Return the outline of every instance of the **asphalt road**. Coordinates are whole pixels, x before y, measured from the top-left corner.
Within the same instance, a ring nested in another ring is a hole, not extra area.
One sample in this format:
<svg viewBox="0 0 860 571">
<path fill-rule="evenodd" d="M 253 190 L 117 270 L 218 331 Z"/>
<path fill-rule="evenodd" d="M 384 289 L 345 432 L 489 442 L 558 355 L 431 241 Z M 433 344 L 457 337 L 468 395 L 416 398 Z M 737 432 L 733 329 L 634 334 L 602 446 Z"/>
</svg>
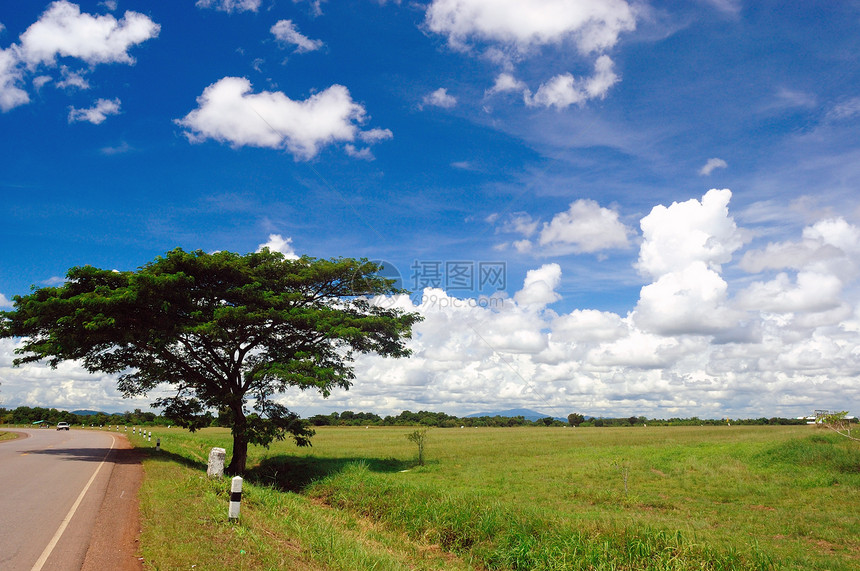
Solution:
<svg viewBox="0 0 860 571">
<path fill-rule="evenodd" d="M 112 466 L 107 458 L 117 438 L 106 431 L 74 429 L 67 432 L 52 429 L 15 430 L 29 437 L 0 442 L 0 567 L 3 571 L 80 570 L 88 547 L 94 524 L 110 478 Z"/>
</svg>

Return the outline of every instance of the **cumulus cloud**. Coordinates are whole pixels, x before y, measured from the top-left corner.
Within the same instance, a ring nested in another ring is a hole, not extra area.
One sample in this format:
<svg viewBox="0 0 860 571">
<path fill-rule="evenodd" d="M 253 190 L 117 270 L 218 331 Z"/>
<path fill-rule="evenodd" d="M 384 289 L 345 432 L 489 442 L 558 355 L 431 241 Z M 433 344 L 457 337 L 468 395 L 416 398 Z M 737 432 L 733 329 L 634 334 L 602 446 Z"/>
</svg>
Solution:
<svg viewBox="0 0 860 571">
<path fill-rule="evenodd" d="M 279 41 L 296 46 L 295 52 L 300 53 L 314 51 L 320 49 L 323 45 L 322 40 L 313 40 L 301 34 L 291 20 L 281 20 L 272 26 L 270 31 L 275 37 Z"/>
<path fill-rule="evenodd" d="M 497 77 L 493 86 L 487 90 L 486 95 L 492 95 L 498 93 L 502 93 L 514 91 L 519 91 L 524 92 L 528 89 L 525 83 L 517 79 L 512 75 L 508 73 L 500 73 Z"/>
<path fill-rule="evenodd" d="M 98 64 L 113 63 L 135 64 L 135 59 L 128 53 L 131 48 L 148 40 L 157 37 L 161 27 L 145 15 L 128 10 L 119 21 L 112 15 L 94 15 L 81 12 L 79 6 L 63 0 L 51 4 L 35 23 L 31 25 L 21 35 L 18 43 L 0 51 L 0 110 L 5 112 L 31 101 L 23 86 L 25 77 L 43 68 L 57 68 L 57 58 L 73 58 L 88 64 L 91 69 Z M 90 88 L 83 71 L 71 69 L 64 65 L 59 67 L 61 77 L 57 83 L 58 88 L 74 87 L 80 89 Z M 43 74 L 33 78 L 33 85 L 38 89 L 54 78 Z"/>
<path fill-rule="evenodd" d="M 323 146 L 339 142 L 353 142 L 359 134 L 358 125 L 364 122 L 366 115 L 364 107 L 353 101 L 346 86 L 334 85 L 301 101 L 292 100 L 281 92 L 268 92 L 252 93 L 251 82 L 247 78 L 226 77 L 205 88 L 202 95 L 197 98 L 198 107 L 175 122 L 186 129 L 186 136 L 193 144 L 211 139 L 238 147 L 245 146 L 264 147 L 276 149 L 287 148 L 296 158 L 308 160 L 317 155 Z"/>
<path fill-rule="evenodd" d="M 723 264 L 729 262 L 733 253 L 744 245 L 744 237 L 727 211 L 732 191 L 714 189 L 705 194 L 702 199 L 673 204 L 668 207 L 656 206 L 641 222 L 643 237 L 637 267 L 642 273 L 656 279 L 651 283 L 643 287 L 633 317 L 637 325 L 643 329 L 665 335 L 684 334 L 710 334 L 734 328 L 743 315 L 727 305 L 728 285 L 719 273 Z"/>
<path fill-rule="evenodd" d="M 528 271 L 522 289 L 515 294 L 514 299 L 520 306 L 531 307 L 541 307 L 558 301 L 561 297 L 555 290 L 561 282 L 561 267 L 555 263 L 545 265 L 538 269 Z"/>
<path fill-rule="evenodd" d="M 96 125 L 101 124 L 109 115 L 116 115 L 120 113 L 120 107 L 121 103 L 119 99 L 108 100 L 104 99 L 98 99 L 93 107 L 84 109 L 71 108 L 68 118 L 69 123 L 85 121 Z"/>
<path fill-rule="evenodd" d="M 133 64 L 136 60 L 127 52 L 131 47 L 158 36 L 161 27 L 143 14 L 127 11 L 119 21 L 111 14 L 95 16 L 81 12 L 78 5 L 62 0 L 52 3 L 38 21 L 30 26 L 20 37 L 19 58 L 31 68 L 40 64 L 55 65 L 57 56 L 77 58 L 91 65 L 106 63 L 118 63 Z"/>
<path fill-rule="evenodd" d="M 635 29 L 636 21 L 634 10 L 625 0 L 588 0 L 577 2 L 562 0 L 433 0 L 426 10 L 425 26 L 432 32 L 445 35 L 453 48 L 469 51 L 478 47 L 487 59 L 502 65 L 505 69 L 485 95 L 521 90 L 525 104 L 534 107 L 552 107 L 564 109 L 573 105 L 582 105 L 590 99 L 605 97 L 610 88 L 619 81 L 610 57 L 601 53 L 615 46 L 621 33 Z M 534 94 L 510 73 L 516 62 L 536 52 L 538 47 L 552 45 L 562 49 L 568 43 L 574 45 L 583 57 L 596 57 L 594 74 L 587 78 L 576 78 L 570 73 L 559 74 L 541 84 Z"/>
<path fill-rule="evenodd" d="M 540 233 L 539 244 L 554 253 L 592 253 L 608 249 L 628 247 L 631 230 L 622 223 L 617 212 L 600 206 L 593 200 L 581 199 L 572 203 L 567 211 L 555 215 L 549 223 L 545 223 Z"/>
<path fill-rule="evenodd" d="M 11 300 L 7 298 L 4 294 L 0 293 L 0 308 L 11 308 L 13 305 Z"/>
<path fill-rule="evenodd" d="M 199 8 L 210 8 L 229 13 L 250 11 L 257 12 L 261 4 L 261 0 L 197 0 L 196 5 Z"/>
<path fill-rule="evenodd" d="M 821 220 L 803 230 L 801 240 L 769 243 L 765 248 L 746 252 L 739 265 L 743 269 L 752 273 L 779 271 L 772 279 L 754 281 L 738 294 L 738 302 L 741 307 L 782 314 L 790 314 L 795 325 L 830 323 L 837 323 L 845 309 L 843 288 L 860 274 L 857 260 L 860 255 L 860 228 L 847 222 L 843 217 Z M 820 314 L 798 319 L 793 316 L 798 312 Z"/>
<path fill-rule="evenodd" d="M 560 110 L 573 105 L 581 105 L 591 99 L 604 97 L 608 91 L 619 79 L 613 70 L 614 64 L 608 56 L 604 55 L 597 58 L 594 75 L 586 79 L 576 79 L 572 74 L 567 73 L 556 76 L 540 86 L 537 92 L 533 96 L 527 89 L 524 95 L 524 101 L 529 106 L 555 107 Z"/>
<path fill-rule="evenodd" d="M 703 176 L 708 176 L 715 170 L 719 168 L 726 168 L 729 166 L 725 160 L 718 158 L 710 158 L 702 168 L 700 169 L 699 174 Z"/>
<path fill-rule="evenodd" d="M 763 271 L 788 269 L 797 270 L 807 269 L 821 273 L 837 275 L 844 279 L 851 279 L 858 271 L 857 257 L 860 253 L 860 230 L 857 226 L 850 224 L 842 217 L 821 220 L 803 230 L 801 239 L 797 241 L 775 242 L 770 243 L 763 249 L 749 251 L 745 253 L 739 264 L 742 269 L 751 273 L 758 273 Z"/>
<path fill-rule="evenodd" d="M 455 415 L 525 406 L 563 417 L 573 410 L 595 415 L 668 417 L 675 416 L 726 417 L 797 416 L 818 408 L 860 408 L 860 388 L 855 379 L 860 366 L 860 305 L 856 261 L 860 256 L 860 228 L 842 218 L 826 218 L 808 226 L 793 239 L 764 245 L 734 260 L 746 248 L 745 230 L 737 227 L 729 210 L 731 191 L 713 189 L 700 198 L 655 207 L 640 221 L 643 233 L 637 264 L 644 281 L 637 304 L 624 314 L 587 307 L 558 313 L 565 265 L 553 262 L 530 270 L 512 296 L 502 292 L 492 297 L 458 298 L 438 288 L 425 288 L 419 301 L 402 294 L 378 301 L 425 317 L 414 327 L 410 359 L 390 359 L 364 354 L 356 359 L 356 382 L 350 391 L 337 391 L 325 402 L 312 392 L 295 392 L 283 397 L 290 407 L 307 416 L 326 410 L 364 410 L 393 415 L 403 410 L 441 410 Z M 10 369 L 14 341 L 0 339 L 0 369 L 6 406 L 28 405 L 71 406 L 107 402 L 109 411 L 119 407 L 114 380 L 108 376 L 88 376 L 76 364 L 64 364 L 58 372 L 38 364 Z M 541 230 L 523 213 L 509 222 L 535 237 Z M 265 245 L 292 253 L 290 240 L 273 233 Z M 738 270 L 750 272 L 738 279 Z"/>
<path fill-rule="evenodd" d="M 511 45 L 523 51 L 535 46 L 570 41 L 584 54 L 606 49 L 615 45 L 621 33 L 635 29 L 635 16 L 630 6 L 624 0 L 589 0 L 578 2 L 570 2 L 566 0 L 435 0 L 427 7 L 426 24 L 431 31 L 447 36 L 451 46 L 460 47 L 470 41 L 488 41 Z"/>
<path fill-rule="evenodd" d="M 21 87 L 23 80 L 23 72 L 19 65 L 18 57 L 13 49 L 0 49 L 0 109 L 4 112 L 8 111 L 18 106 L 28 103 L 30 100 L 28 93 Z"/>
<path fill-rule="evenodd" d="M 267 242 L 259 245 L 257 251 L 258 253 L 264 248 L 268 248 L 270 251 L 282 253 L 287 259 L 299 259 L 299 256 L 295 252 L 292 245 L 292 237 L 285 238 L 279 234 L 270 234 Z"/>
<path fill-rule="evenodd" d="M 424 106 L 434 106 L 449 109 L 457 105 L 457 99 L 453 96 L 447 93 L 447 88 L 440 88 L 427 95 L 425 95 L 422 101 Z"/>
<path fill-rule="evenodd" d="M 62 66 L 60 71 L 61 75 L 61 79 L 56 84 L 57 87 L 62 89 L 73 88 L 84 90 L 88 90 L 90 87 L 89 83 L 86 79 L 81 71 L 71 71 L 67 66 Z M 49 76 L 44 78 L 49 81 Z M 36 83 L 34 79 L 34 84 Z"/>
<path fill-rule="evenodd" d="M 661 205 L 655 206 L 647 216 L 642 219 L 640 224 L 644 239 L 636 267 L 643 273 L 652 277 L 659 277 L 673 271 L 682 270 L 694 262 L 702 261 L 710 268 L 719 271 L 720 265 L 729 261 L 733 253 L 745 243 L 744 233 L 739 230 L 732 217 L 728 215 L 728 204 L 732 194 L 728 189 L 711 189 L 700 200 L 692 199 L 682 203 L 674 203 L 668 207 Z"/>
<path fill-rule="evenodd" d="M 388 140 L 393 138 L 393 134 L 391 130 L 387 129 L 374 128 L 369 130 L 360 132 L 359 134 L 359 138 L 366 143 L 371 144 L 375 144 L 382 141 Z"/>
<path fill-rule="evenodd" d="M 519 212 L 509 215 L 499 228 L 500 232 L 518 233 L 526 239 L 513 242 L 513 246 L 521 253 L 532 252 L 544 255 L 556 255 L 594 253 L 610 249 L 625 248 L 630 246 L 629 236 L 635 232 L 620 221 L 618 212 L 602 207 L 595 201 L 588 199 L 580 199 L 571 203 L 567 211 L 556 214 L 550 222 L 544 222 L 539 232 L 540 220 L 532 218 L 528 213 Z M 530 238 L 538 232 L 537 239 L 533 242 Z"/>
</svg>

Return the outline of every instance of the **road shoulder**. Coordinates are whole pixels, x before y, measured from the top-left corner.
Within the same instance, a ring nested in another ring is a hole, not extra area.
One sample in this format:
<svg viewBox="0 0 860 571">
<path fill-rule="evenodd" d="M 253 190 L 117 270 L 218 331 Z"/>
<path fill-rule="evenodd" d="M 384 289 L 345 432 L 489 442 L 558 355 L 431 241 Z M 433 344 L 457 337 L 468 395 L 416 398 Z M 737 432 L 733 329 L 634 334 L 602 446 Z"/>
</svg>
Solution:
<svg viewBox="0 0 860 571">
<path fill-rule="evenodd" d="M 143 477 L 142 459 L 144 454 L 132 446 L 124 436 L 118 435 L 116 447 L 110 452 L 113 466 L 108 485 L 96 522 L 83 565 L 82 571 L 101 571 L 108 569 L 119 571 L 138 571 L 144 568 L 139 557 L 139 544 L 140 526 L 138 493 Z"/>
</svg>

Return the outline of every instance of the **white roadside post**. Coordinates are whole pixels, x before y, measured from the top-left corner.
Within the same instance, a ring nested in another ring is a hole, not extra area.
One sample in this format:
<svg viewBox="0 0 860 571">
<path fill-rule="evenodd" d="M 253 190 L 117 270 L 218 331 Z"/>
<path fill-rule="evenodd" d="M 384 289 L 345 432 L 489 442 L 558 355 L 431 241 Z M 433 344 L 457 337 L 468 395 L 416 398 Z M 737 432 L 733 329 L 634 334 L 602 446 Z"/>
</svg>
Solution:
<svg viewBox="0 0 860 571">
<path fill-rule="evenodd" d="M 238 520 L 240 513 L 240 508 L 242 485 L 243 479 L 239 476 L 232 477 L 230 499 L 228 513 L 228 518 L 231 520 Z"/>
<path fill-rule="evenodd" d="M 220 478 L 223 476 L 225 459 L 226 459 L 226 452 L 224 448 L 212 448 L 209 453 L 207 472 L 207 476 L 211 478 Z"/>
</svg>

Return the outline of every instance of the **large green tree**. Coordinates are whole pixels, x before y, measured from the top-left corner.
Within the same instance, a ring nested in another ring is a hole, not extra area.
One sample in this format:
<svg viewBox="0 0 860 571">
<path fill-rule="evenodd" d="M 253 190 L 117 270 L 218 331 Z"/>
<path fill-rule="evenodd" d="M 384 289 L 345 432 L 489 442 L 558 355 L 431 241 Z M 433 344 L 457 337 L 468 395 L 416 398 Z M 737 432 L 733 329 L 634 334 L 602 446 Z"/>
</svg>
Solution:
<svg viewBox="0 0 860 571">
<path fill-rule="evenodd" d="M 300 258 L 294 261 L 268 249 L 252 254 L 186 252 L 178 248 L 134 271 L 119 272 L 86 266 L 71 268 L 63 286 L 39 288 L 26 296 L 15 296 L 13 310 L 0 313 L 0 337 L 23 337 L 15 365 L 46 359 L 52 367 L 64 360 L 79 360 L 88 371 L 118 374 L 118 387 L 125 397 L 144 395 L 164 382 L 175 387 L 175 395 L 154 402 L 169 416 L 192 430 L 209 421 L 208 410 L 216 410 L 229 417 L 234 443 L 229 473 L 242 473 L 246 468 L 248 443 L 266 445 L 291 435 L 299 446 L 308 445 L 313 432 L 298 416 L 272 398 L 291 387 L 318 390 L 325 398 L 335 388 L 347 389 L 354 379 L 353 359 L 356 354 L 371 353 L 401 358 L 410 354 L 405 344 L 419 315 L 372 302 L 373 296 L 399 293 L 392 281 L 378 275 L 379 266 L 365 260 Z"/>
</svg>

